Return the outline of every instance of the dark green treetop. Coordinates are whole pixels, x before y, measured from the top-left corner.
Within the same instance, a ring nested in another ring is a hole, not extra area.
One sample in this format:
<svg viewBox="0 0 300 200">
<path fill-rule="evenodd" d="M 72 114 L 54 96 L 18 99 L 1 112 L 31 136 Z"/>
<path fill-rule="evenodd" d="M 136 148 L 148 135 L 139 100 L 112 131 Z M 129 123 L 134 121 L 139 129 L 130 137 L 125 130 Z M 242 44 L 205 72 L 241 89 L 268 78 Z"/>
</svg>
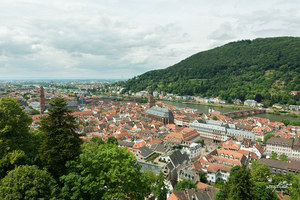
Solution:
<svg viewBox="0 0 300 200">
<path fill-rule="evenodd" d="M 62 194 L 64 199 L 88 199 L 92 200 L 105 199 L 142 199 L 150 194 L 148 181 L 143 181 L 141 171 L 140 173 L 141 166 L 137 164 L 135 157 L 132 153 L 113 144 L 102 144 L 92 143 L 83 145 L 83 150 L 79 157 L 73 161 L 69 161 L 67 164 L 68 168 L 68 174 L 61 177 L 61 181 L 64 185 L 62 189 Z M 150 181 L 151 184 L 154 181 Z"/>
<path fill-rule="evenodd" d="M 190 180 L 183 180 L 181 181 L 180 181 L 176 184 L 174 189 L 176 190 L 174 191 L 183 191 L 181 190 L 196 188 L 196 185 Z"/>
<path fill-rule="evenodd" d="M 51 174 L 44 170 L 40 170 L 37 166 L 31 166 L 23 165 L 25 166 L 20 166 L 9 172 L 0 182 L 0 199 L 11 200 L 35 199 L 56 199 L 58 192 L 57 185 Z"/>
<path fill-rule="evenodd" d="M 65 163 L 70 160 L 74 159 L 80 154 L 82 141 L 79 134 L 76 132 L 77 124 L 71 110 L 66 107 L 67 103 L 64 99 L 59 97 L 53 100 L 50 104 L 53 108 L 49 109 L 48 115 L 42 117 L 40 124 L 40 129 L 43 135 L 43 139 L 40 148 L 40 158 L 47 169 L 54 177 L 58 181 L 60 176 L 66 174 L 66 168 Z"/>
</svg>

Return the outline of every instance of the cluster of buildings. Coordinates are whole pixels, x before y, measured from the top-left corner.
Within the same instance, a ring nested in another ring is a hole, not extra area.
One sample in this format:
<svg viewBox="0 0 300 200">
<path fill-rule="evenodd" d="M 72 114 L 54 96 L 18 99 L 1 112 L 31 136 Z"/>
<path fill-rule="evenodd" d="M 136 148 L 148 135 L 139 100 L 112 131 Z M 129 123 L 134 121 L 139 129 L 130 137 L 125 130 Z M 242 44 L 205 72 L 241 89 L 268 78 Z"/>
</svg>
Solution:
<svg viewBox="0 0 300 200">
<path fill-rule="evenodd" d="M 155 98 L 159 98 L 159 99 L 172 101 L 173 100 L 179 100 L 196 102 L 203 103 L 226 104 L 228 102 L 225 100 L 223 100 L 219 97 L 214 97 L 216 98 L 210 97 L 189 96 L 182 96 L 175 94 L 169 93 L 165 93 L 163 90 L 161 93 L 155 92 L 153 92 Z M 261 108 L 265 105 L 252 99 L 248 99 L 243 102 L 239 99 L 236 99 L 232 102 L 236 105 L 243 105 L 247 107 L 257 108 Z M 276 103 L 272 106 L 272 108 L 282 110 L 289 110 L 298 112 L 300 109 L 300 105 L 283 105 Z M 135 93 L 131 92 L 129 94 L 136 97 L 147 97 L 149 92 L 145 91 L 140 91 Z M 291 90 L 290 95 L 297 96 L 299 100 L 300 91 L 292 91 Z M 120 91 L 124 88 L 119 88 Z"/>
<path fill-rule="evenodd" d="M 76 93 L 45 89 L 41 87 L 23 91 L 27 93 L 28 100 L 19 95 L 18 99 L 28 107 L 39 109 L 41 113 L 33 116 L 32 129 L 37 129 L 40 115 L 46 114 L 49 107 L 49 101 L 59 95 L 66 99 L 70 108 L 74 110 L 73 114 L 80 125 L 78 129 L 78 133 L 85 133 L 84 140 L 89 140 L 93 137 L 100 137 L 105 141 L 109 137 L 115 137 L 118 141 L 118 145 L 129 150 L 136 156 L 137 162 L 142 165 L 142 170 L 150 169 L 157 173 L 161 171 L 167 176 L 165 182 L 171 190 L 179 180 L 188 179 L 197 185 L 197 189 L 175 192 L 169 196 L 169 200 L 182 198 L 188 195 L 194 199 L 215 194 L 218 189 L 200 182 L 199 172 L 204 173 L 208 181 L 214 183 L 220 180 L 227 181 L 232 167 L 237 166 L 247 165 L 253 160 L 258 160 L 268 165 L 273 173 L 299 172 L 300 161 L 300 127 L 286 126 L 279 122 L 271 122 L 267 119 L 255 117 L 249 117 L 241 119 L 233 119 L 217 111 L 211 111 L 208 115 L 202 114 L 197 110 L 188 108 L 179 108 L 154 101 L 154 93 L 148 94 L 148 103 L 139 103 L 133 100 L 118 101 L 117 97 L 105 97 L 89 95 L 82 95 L 78 97 Z M 275 151 L 278 155 L 285 154 L 291 162 L 287 163 L 280 161 L 280 165 L 269 159 L 264 159 L 265 155 L 269 155 Z M 276 135 L 268 140 L 265 146 L 259 141 L 263 141 L 265 136 L 270 133 Z M 204 140 L 205 146 L 201 144 L 200 140 Z M 20 90 L 18 94 L 24 94 Z M 208 150 L 209 145 L 213 147 Z"/>
</svg>

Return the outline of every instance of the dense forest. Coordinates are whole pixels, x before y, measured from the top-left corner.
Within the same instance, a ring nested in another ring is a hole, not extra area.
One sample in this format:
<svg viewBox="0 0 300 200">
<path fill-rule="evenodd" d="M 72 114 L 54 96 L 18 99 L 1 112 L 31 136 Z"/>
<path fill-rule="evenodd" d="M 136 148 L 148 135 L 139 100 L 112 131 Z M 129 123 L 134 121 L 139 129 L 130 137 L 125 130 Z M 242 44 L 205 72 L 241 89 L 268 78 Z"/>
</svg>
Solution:
<svg viewBox="0 0 300 200">
<path fill-rule="evenodd" d="M 152 85 L 152 89 L 159 92 L 162 91 L 182 95 L 194 95 L 212 97 L 220 97 L 230 102 L 234 99 L 238 98 L 242 100 L 247 99 L 254 99 L 255 97 L 266 105 L 271 105 L 275 103 L 288 104 L 296 104 L 299 100 L 299 96 L 295 97 L 289 94 L 290 91 L 300 91 L 300 37 L 278 37 L 250 40 L 245 40 L 229 43 L 223 46 L 206 51 L 198 53 L 176 64 L 165 69 L 150 71 L 141 75 L 120 83 L 125 88 L 124 92 L 132 91 L 135 92 L 148 89 L 146 88 Z"/>
</svg>

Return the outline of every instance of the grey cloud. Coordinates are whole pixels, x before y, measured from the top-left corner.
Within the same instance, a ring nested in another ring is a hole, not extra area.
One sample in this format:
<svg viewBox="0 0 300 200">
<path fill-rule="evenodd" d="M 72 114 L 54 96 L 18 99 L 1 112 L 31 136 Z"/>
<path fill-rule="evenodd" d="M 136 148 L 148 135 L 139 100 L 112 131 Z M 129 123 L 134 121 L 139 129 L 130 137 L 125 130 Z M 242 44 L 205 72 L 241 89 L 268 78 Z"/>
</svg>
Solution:
<svg viewBox="0 0 300 200">
<path fill-rule="evenodd" d="M 0 42 L 0 53 L 1 55 L 10 56 L 21 56 L 34 53 L 36 51 L 31 48 L 31 44 L 27 44 L 10 41 L 6 41 L 4 42 Z"/>
<path fill-rule="evenodd" d="M 294 9 L 288 8 L 290 9 L 286 9 L 278 10 L 280 9 L 261 10 L 255 11 L 251 13 L 237 16 L 238 28 L 244 32 L 248 32 L 252 33 L 253 37 L 267 37 L 278 36 L 291 35 L 295 36 L 299 34 L 300 18 L 300 13 L 299 9 Z"/>
<path fill-rule="evenodd" d="M 262 3 L 259 9 L 253 3 L 251 9 L 247 7 L 247 3 L 231 0 L 225 3 L 190 0 L 186 2 L 175 0 L 171 3 L 173 7 L 168 7 L 169 1 L 157 0 L 142 2 L 135 0 L 124 1 L 118 0 L 109 1 L 77 0 L 70 1 L 66 0 L 41 1 L 37 0 L 18 0 L 10 1 L 6 0 L 1 4 L 0 11 L 0 76 L 16 76 L 15 73 L 21 72 L 18 76 L 39 77 L 84 77 L 98 78 L 117 77 L 128 78 L 140 74 L 149 70 L 167 67 L 197 52 L 227 43 L 234 40 L 271 36 L 283 34 L 297 36 L 300 19 L 299 9 L 297 10 L 295 4 L 288 5 L 287 9 L 278 7 L 282 4 L 274 6 L 269 2 Z M 234 9 L 230 4 L 235 4 Z M 173 8 L 181 7 L 177 10 Z"/>
<path fill-rule="evenodd" d="M 35 38 L 29 38 L 25 35 L 22 33 L 18 33 L 21 31 L 15 30 L 10 30 L 6 27 L 1 26 L 3 27 L 0 27 L 0 55 L 11 56 L 21 56 L 35 53 L 36 51 L 37 50 L 33 47 L 38 44 L 38 40 L 37 42 Z"/>
<path fill-rule="evenodd" d="M 229 22 L 224 22 L 226 23 L 222 23 L 217 30 L 213 31 L 208 37 L 209 39 L 216 40 L 221 40 L 221 41 L 234 39 L 235 38 L 235 34 L 231 25 Z"/>
<path fill-rule="evenodd" d="M 235 30 L 229 22 L 224 22 L 214 31 L 208 36 L 208 39 L 211 40 L 209 47 L 212 48 L 226 44 L 226 43 L 231 41 L 235 39 L 236 37 L 236 32 Z"/>
</svg>

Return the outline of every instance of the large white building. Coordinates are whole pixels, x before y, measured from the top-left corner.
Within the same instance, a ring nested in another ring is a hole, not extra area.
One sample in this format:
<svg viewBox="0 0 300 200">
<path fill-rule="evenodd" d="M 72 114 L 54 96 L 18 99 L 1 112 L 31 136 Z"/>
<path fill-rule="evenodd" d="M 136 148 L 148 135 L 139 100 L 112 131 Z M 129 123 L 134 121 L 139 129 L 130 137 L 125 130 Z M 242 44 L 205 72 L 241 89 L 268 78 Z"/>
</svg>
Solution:
<svg viewBox="0 0 300 200">
<path fill-rule="evenodd" d="M 295 140 L 284 138 L 271 137 L 267 142 L 266 147 L 266 154 L 270 155 L 273 152 L 277 153 L 277 155 L 279 155 L 283 154 L 289 157 L 290 158 L 300 160 L 300 139 L 298 138 L 295 139 Z"/>
<path fill-rule="evenodd" d="M 290 157 L 292 153 L 293 140 L 285 138 L 281 138 L 273 137 L 267 141 L 266 148 L 266 154 L 270 154 L 269 155 L 273 152 L 277 153 L 277 155 L 285 154 L 286 156 Z"/>
<path fill-rule="evenodd" d="M 197 120 L 192 123 L 190 123 L 190 128 L 192 128 L 198 131 L 199 132 L 201 137 L 205 137 L 206 138 L 211 139 L 217 142 L 223 142 L 227 140 L 230 136 L 240 137 L 254 141 L 255 139 L 255 134 L 251 132 L 240 130 L 233 124 L 228 124 L 221 121 L 209 120 Z"/>
</svg>

